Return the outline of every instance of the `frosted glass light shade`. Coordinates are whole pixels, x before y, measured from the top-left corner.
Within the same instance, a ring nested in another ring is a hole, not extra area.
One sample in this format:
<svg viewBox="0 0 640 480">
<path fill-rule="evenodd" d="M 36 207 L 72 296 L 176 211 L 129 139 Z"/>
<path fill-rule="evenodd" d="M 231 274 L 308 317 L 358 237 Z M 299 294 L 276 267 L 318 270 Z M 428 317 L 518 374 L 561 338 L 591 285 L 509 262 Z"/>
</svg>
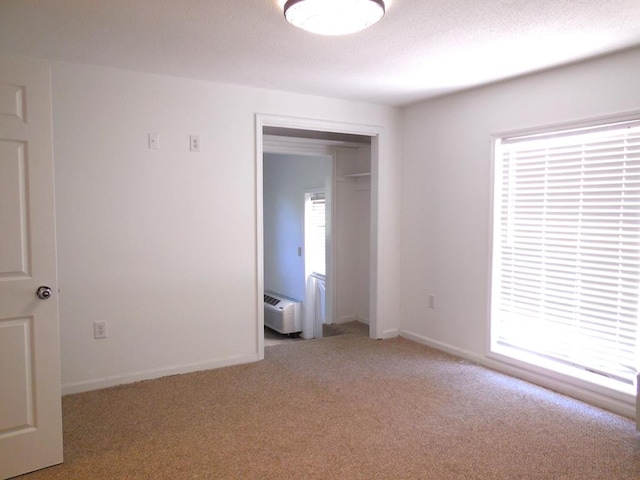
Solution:
<svg viewBox="0 0 640 480">
<path fill-rule="evenodd" d="M 284 16 L 293 25 L 313 33 L 325 35 L 343 35 L 358 32 L 376 23 L 385 15 L 385 6 L 383 0 L 288 0 L 284 6 Z"/>
</svg>

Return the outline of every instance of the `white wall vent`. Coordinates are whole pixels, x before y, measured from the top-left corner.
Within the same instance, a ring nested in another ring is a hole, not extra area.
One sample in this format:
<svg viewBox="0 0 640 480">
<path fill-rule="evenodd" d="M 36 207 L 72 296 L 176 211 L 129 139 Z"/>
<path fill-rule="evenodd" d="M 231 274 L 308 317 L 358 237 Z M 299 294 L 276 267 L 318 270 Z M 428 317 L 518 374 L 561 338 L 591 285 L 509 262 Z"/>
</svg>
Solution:
<svg viewBox="0 0 640 480">
<path fill-rule="evenodd" d="M 264 322 L 266 326 L 282 334 L 290 334 L 302 331 L 302 306 L 301 302 L 273 292 L 265 292 L 264 297 Z"/>
</svg>

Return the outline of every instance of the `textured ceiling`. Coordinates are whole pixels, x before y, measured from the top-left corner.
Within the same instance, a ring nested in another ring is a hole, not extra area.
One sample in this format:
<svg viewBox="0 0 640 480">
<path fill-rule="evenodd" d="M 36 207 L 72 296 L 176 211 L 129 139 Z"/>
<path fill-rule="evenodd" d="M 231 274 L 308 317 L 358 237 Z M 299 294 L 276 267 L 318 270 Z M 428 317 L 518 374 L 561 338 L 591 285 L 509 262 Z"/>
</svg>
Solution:
<svg viewBox="0 0 640 480">
<path fill-rule="evenodd" d="M 0 54 L 17 55 L 119 68 L 154 73 L 393 105 L 403 105 L 427 98 L 573 62 L 640 45 L 640 0 L 387 0 L 387 14 L 380 23 L 360 33 L 342 37 L 315 36 L 290 26 L 282 16 L 282 0 L 0 0 Z"/>
</svg>

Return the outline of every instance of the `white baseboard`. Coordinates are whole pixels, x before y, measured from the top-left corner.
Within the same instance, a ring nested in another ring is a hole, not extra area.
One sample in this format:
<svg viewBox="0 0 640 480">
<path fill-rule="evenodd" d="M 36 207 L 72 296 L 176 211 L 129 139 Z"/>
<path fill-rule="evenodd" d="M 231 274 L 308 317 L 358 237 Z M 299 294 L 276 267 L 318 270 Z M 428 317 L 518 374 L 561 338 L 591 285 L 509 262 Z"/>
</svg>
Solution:
<svg viewBox="0 0 640 480">
<path fill-rule="evenodd" d="M 526 381 L 549 389 L 601 408 L 632 419 L 636 418 L 636 405 L 620 399 L 614 398 L 583 388 L 578 385 L 569 383 L 560 379 L 514 366 L 441 342 L 402 329 L 399 334 L 404 338 L 465 359 L 497 371 Z"/>
<path fill-rule="evenodd" d="M 62 395 L 66 395 L 96 390 L 126 384 L 169 376 L 219 368 L 259 361 L 259 357 L 256 353 L 251 355 L 242 355 L 191 364 L 187 364 L 178 366 L 110 376 L 102 378 L 79 382 L 74 382 L 62 385 Z"/>
<path fill-rule="evenodd" d="M 338 317 L 335 322 L 337 324 L 353 322 L 357 322 L 369 325 L 370 323 L 369 318 L 362 317 L 358 315 L 350 315 L 352 316 L 348 316 Z"/>
<path fill-rule="evenodd" d="M 398 337 L 400 334 L 400 330 L 396 328 L 385 330 L 384 330 L 379 337 L 381 339 L 389 339 Z"/>
<path fill-rule="evenodd" d="M 357 322 L 368 325 L 371 329 L 371 326 L 369 318 L 366 318 L 356 315 L 354 316 L 348 316 L 340 317 L 336 319 L 336 324 L 346 323 L 353 322 Z M 396 328 L 383 331 L 381 335 L 380 335 L 375 338 L 382 339 L 387 339 L 394 338 L 399 336 L 400 330 Z"/>
<path fill-rule="evenodd" d="M 472 361 L 479 364 L 482 364 L 483 360 L 489 360 L 472 352 L 441 342 L 433 340 L 427 337 L 404 330 L 400 330 L 399 335 L 402 337 L 420 344 L 431 347 L 438 350 Z"/>
</svg>

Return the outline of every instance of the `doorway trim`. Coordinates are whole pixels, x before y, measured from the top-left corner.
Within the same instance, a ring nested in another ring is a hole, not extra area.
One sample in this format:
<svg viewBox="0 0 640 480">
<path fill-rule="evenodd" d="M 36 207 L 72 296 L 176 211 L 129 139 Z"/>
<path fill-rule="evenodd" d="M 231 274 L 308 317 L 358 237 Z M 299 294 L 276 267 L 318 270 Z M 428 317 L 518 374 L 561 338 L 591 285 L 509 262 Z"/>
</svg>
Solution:
<svg viewBox="0 0 640 480">
<path fill-rule="evenodd" d="M 367 125 L 264 114 L 256 114 L 255 118 L 256 138 L 255 168 L 256 174 L 255 180 L 256 224 L 256 285 L 257 351 L 259 360 L 264 359 L 264 308 L 261 300 L 264 294 L 264 265 L 263 210 L 264 140 L 263 127 L 277 127 L 293 129 L 367 136 L 371 137 L 371 200 L 370 271 L 369 287 L 370 291 L 370 315 L 369 334 L 370 338 L 382 338 L 382 329 L 378 315 L 377 298 L 378 272 L 377 268 L 378 248 L 378 233 L 377 229 L 379 214 L 378 202 L 379 180 L 378 170 L 379 158 L 379 150 L 378 146 L 379 138 L 383 131 L 383 127 Z"/>
</svg>

